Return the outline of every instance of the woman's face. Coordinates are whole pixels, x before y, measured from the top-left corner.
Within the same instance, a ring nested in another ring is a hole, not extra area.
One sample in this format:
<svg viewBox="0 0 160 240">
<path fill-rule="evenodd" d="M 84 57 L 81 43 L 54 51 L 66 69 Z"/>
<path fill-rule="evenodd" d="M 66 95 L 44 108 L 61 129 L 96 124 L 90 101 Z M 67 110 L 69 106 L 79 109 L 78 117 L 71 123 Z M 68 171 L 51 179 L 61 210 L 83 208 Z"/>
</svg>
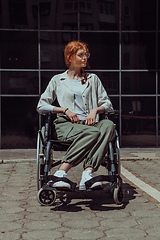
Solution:
<svg viewBox="0 0 160 240">
<path fill-rule="evenodd" d="M 79 49 L 75 55 L 71 57 L 71 65 L 72 67 L 76 67 L 77 69 L 77 67 L 81 68 L 84 67 L 82 68 L 86 67 L 88 56 L 89 58 L 89 52 L 88 54 L 85 48 L 83 49 Z"/>
</svg>

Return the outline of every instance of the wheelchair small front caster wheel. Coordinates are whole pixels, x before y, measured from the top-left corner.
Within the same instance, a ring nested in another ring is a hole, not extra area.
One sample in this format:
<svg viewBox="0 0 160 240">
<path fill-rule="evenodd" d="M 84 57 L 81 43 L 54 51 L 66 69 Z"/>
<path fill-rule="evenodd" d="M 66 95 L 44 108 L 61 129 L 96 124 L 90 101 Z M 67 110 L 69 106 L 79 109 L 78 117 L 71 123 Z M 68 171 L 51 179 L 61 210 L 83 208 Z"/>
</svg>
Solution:
<svg viewBox="0 0 160 240">
<path fill-rule="evenodd" d="M 39 203 L 44 206 L 50 206 L 55 202 L 56 198 L 56 191 L 54 190 L 45 190 L 42 188 L 38 191 L 37 198 Z"/>
<path fill-rule="evenodd" d="M 123 190 L 121 187 L 117 187 L 116 189 L 115 187 L 113 194 L 114 200 L 117 205 L 122 203 L 124 199 L 124 195 Z"/>
</svg>

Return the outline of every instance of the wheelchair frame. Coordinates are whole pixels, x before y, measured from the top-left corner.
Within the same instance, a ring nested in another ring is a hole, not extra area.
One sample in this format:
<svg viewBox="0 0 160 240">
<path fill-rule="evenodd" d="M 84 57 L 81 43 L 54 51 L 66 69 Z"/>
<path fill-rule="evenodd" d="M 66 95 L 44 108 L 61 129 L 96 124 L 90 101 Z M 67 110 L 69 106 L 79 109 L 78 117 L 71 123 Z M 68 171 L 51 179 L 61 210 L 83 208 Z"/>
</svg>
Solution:
<svg viewBox="0 0 160 240">
<path fill-rule="evenodd" d="M 61 160 L 54 160 L 54 151 L 66 151 L 72 142 L 70 141 L 61 141 L 56 139 L 56 133 L 54 127 L 53 121 L 56 117 L 56 114 L 48 113 L 46 117 L 45 123 L 41 130 L 38 131 L 37 142 L 37 189 L 38 193 L 37 194 L 37 198 L 39 203 L 44 206 L 48 205 L 49 206 L 53 204 L 56 200 L 56 192 L 65 190 L 60 190 L 52 187 L 49 181 L 55 181 L 53 182 L 59 181 L 59 178 L 49 174 L 50 170 L 55 167 L 61 164 Z M 114 200 L 116 204 L 120 204 L 123 202 L 124 196 L 123 184 L 122 179 L 120 175 L 121 174 L 120 165 L 120 151 L 118 134 L 115 129 L 115 135 L 113 140 L 108 145 L 108 153 L 105 157 L 105 160 L 102 165 L 108 170 L 108 175 L 101 175 L 94 177 L 90 180 L 85 183 L 87 191 L 90 187 L 95 181 L 109 182 L 109 189 L 113 196 Z M 76 187 L 77 183 L 75 183 L 66 178 L 61 178 L 61 180 L 66 182 L 71 185 L 71 190 L 67 191 L 77 191 Z M 107 115 L 107 119 L 110 119 L 110 116 L 112 116 L 117 112 L 113 111 Z"/>
</svg>

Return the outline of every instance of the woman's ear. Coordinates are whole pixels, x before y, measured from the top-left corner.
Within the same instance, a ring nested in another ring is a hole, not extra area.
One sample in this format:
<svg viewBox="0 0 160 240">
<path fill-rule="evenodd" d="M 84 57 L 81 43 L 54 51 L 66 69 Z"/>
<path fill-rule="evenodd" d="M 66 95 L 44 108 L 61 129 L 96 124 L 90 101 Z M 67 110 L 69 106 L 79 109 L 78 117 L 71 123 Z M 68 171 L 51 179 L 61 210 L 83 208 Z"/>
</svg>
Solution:
<svg viewBox="0 0 160 240">
<path fill-rule="evenodd" d="M 72 59 L 72 55 L 68 55 L 67 58 L 67 59 L 71 64 Z"/>
</svg>

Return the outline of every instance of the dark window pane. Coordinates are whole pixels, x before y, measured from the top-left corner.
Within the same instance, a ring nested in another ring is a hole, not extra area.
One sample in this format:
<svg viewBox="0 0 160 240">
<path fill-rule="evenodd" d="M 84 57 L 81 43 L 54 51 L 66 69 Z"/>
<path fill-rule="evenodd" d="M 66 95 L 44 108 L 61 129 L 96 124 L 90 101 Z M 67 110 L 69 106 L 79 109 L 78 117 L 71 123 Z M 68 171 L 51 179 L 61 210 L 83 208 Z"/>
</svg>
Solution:
<svg viewBox="0 0 160 240">
<path fill-rule="evenodd" d="M 156 28 L 156 0 L 151 1 L 149 0 L 140 0 L 142 1 L 136 0 L 127 2 L 124 0 L 122 0 L 122 30 L 126 28 L 127 27 L 129 27 L 130 30 L 155 30 Z"/>
<path fill-rule="evenodd" d="M 45 32 L 41 32 L 41 68 L 44 69 L 62 69 L 66 68 L 64 60 L 64 50 L 65 46 L 69 41 L 73 40 L 77 40 L 77 34 L 73 32 L 54 33 L 43 31 Z"/>
<path fill-rule="evenodd" d="M 155 111 L 156 107 L 155 100 L 157 100 L 153 97 L 132 97 L 128 98 L 126 97 L 122 97 L 122 114 L 129 114 L 131 113 L 136 116 L 149 116 L 155 117 L 156 113 Z"/>
<path fill-rule="evenodd" d="M 15 98 L 11 97 L 10 98 L 2 97 L 1 99 L 2 115 L 1 113 L 2 119 L 2 148 L 7 148 L 5 149 L 13 148 L 11 149 L 18 148 L 36 148 L 36 141 L 38 126 L 38 114 L 36 111 L 36 107 L 38 102 L 38 98 L 16 97 Z"/>
<path fill-rule="evenodd" d="M 102 13 L 103 15 L 104 11 L 103 3 L 99 3 L 99 11 L 101 15 Z"/>
<path fill-rule="evenodd" d="M 155 94 L 156 92 L 156 76 L 155 72 L 122 72 L 122 94 Z"/>
<path fill-rule="evenodd" d="M 122 69 L 155 69 L 156 67 L 156 37 L 155 33 L 134 33 L 124 32 L 122 36 Z"/>
<path fill-rule="evenodd" d="M 91 55 L 89 62 L 92 70 L 93 69 L 118 69 L 118 57 L 119 53 L 118 44 L 118 34 L 116 33 L 81 33 L 81 40 L 87 43 L 88 43 Z"/>
<path fill-rule="evenodd" d="M 87 3 L 87 11 L 91 10 L 91 2 L 87 2 L 86 5 Z"/>
<path fill-rule="evenodd" d="M 0 32 L 0 36 L 1 64 L 1 68 L 8 69 L 25 69 L 30 68 L 28 69 L 38 68 L 38 33 L 36 32 L 27 32 L 7 31 L 2 31 Z"/>
<path fill-rule="evenodd" d="M 1 0 L 0 3 L 0 28 L 4 28 L 23 29 L 37 29 L 38 27 L 38 0 L 33 1 L 19 0 L 11 0 L 5 1 L 7 0 Z"/>
<path fill-rule="evenodd" d="M 131 98 L 127 98 L 123 97 L 122 100 L 122 146 L 125 147 L 134 147 L 138 146 L 147 147 L 151 147 L 156 146 L 156 116 L 155 118 L 156 112 L 156 99 L 152 97 Z"/>
<path fill-rule="evenodd" d="M 42 71 L 41 74 L 41 92 L 43 93 L 45 90 L 49 82 L 54 75 L 62 73 L 64 71 L 58 71 L 60 72 L 55 71 L 57 72 L 53 71 L 49 71 L 45 72 L 47 71 Z"/>
<path fill-rule="evenodd" d="M 105 9 L 104 13 L 107 15 L 109 15 L 110 11 L 109 10 L 109 4 L 107 3 L 105 4 L 104 5 L 104 11 Z"/>
<path fill-rule="evenodd" d="M 40 17 L 43 16 L 49 16 L 50 15 L 51 3 L 52 2 L 40 2 Z"/>
<path fill-rule="evenodd" d="M 98 71 L 98 72 L 90 70 L 89 72 L 95 73 L 100 79 L 102 83 L 108 94 L 109 95 L 118 94 L 119 92 L 119 74 L 116 72 L 108 72 Z"/>
<path fill-rule="evenodd" d="M 80 1 L 79 6 L 80 4 L 80 9 L 85 10 L 85 2 L 84 1 Z"/>
<path fill-rule="evenodd" d="M 38 80 L 38 72 L 24 72 L 20 71 L 12 72 L 9 71 L 5 72 L 1 72 L 1 93 L 4 94 L 38 94 L 38 85 L 39 87 Z"/>
<path fill-rule="evenodd" d="M 118 23 L 119 19 L 119 1 L 106 2 L 104 1 L 82 1 L 83 3 L 83 8 L 81 5 L 80 10 L 80 24 L 82 25 L 86 24 L 87 25 L 92 25 L 93 30 L 117 30 L 119 25 Z"/>
<path fill-rule="evenodd" d="M 72 11 L 73 7 L 73 3 L 71 2 L 64 2 L 64 9 L 67 11 Z"/>
<path fill-rule="evenodd" d="M 45 0 L 41 0 L 40 3 L 40 28 L 43 29 L 63 30 L 63 25 L 67 24 L 72 26 L 72 25 L 76 26 L 76 29 L 78 29 L 78 7 L 76 2 L 72 0 L 66 0 L 68 1 L 60 0 L 48 1 L 46 2 Z"/>
<path fill-rule="evenodd" d="M 124 16 L 130 16 L 130 5 L 124 5 Z"/>
</svg>

